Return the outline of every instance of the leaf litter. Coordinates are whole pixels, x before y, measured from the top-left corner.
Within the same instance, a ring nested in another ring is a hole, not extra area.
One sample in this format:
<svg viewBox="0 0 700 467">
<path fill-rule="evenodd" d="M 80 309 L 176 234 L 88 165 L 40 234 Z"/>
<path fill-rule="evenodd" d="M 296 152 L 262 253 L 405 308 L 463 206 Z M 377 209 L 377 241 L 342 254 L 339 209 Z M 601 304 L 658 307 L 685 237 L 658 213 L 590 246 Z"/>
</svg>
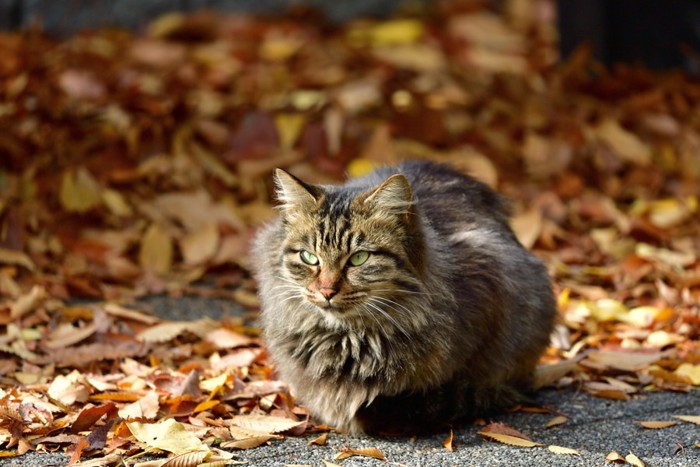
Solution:
<svg viewBox="0 0 700 467">
<path fill-rule="evenodd" d="M 690 391 L 700 386 L 700 241 L 697 236 L 700 189 L 700 126 L 691 109 L 699 105 L 700 86 L 687 75 L 626 66 L 604 71 L 584 48 L 557 66 L 555 30 L 551 21 L 508 5 L 498 15 L 484 6 L 464 8 L 442 1 L 431 15 L 353 22 L 330 30 L 316 21 L 296 17 L 262 18 L 206 12 L 167 15 L 151 24 L 144 36 L 102 29 L 56 41 L 36 30 L 1 34 L 0 89 L 0 307 L 0 399 L 2 456 L 61 449 L 77 460 L 116 463 L 121 456 L 156 450 L 218 462 L 221 454 L 211 440 L 242 449 L 315 430 L 313 421 L 273 373 L 257 330 L 242 319 L 163 321 L 135 303 L 152 294 L 211 294 L 257 310 L 255 284 L 249 275 L 248 243 L 256 228 L 274 216 L 270 172 L 280 166 L 307 180 L 324 183 L 364 174 L 379 165 L 415 158 L 448 162 L 513 198 L 514 232 L 548 265 L 557 293 L 562 324 L 538 371 L 537 386 L 579 386 L 594 396 L 625 401 L 648 390 Z M 523 444 L 534 443 L 521 434 L 482 429 L 485 438 Z M 641 426 L 660 429 L 670 421 L 640 421 Z M 698 424 L 698 415 L 677 415 L 675 420 Z M 548 428 L 566 422 L 562 418 L 550 420 Z"/>
</svg>

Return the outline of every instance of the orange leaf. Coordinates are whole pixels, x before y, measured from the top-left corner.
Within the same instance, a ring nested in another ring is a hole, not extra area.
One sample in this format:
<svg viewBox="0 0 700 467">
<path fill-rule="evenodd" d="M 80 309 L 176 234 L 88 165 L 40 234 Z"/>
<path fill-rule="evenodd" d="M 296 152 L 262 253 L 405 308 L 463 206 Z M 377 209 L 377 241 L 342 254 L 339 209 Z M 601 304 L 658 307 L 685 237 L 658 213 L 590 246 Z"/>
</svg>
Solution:
<svg viewBox="0 0 700 467">
<path fill-rule="evenodd" d="M 340 452 L 334 458 L 334 460 L 343 460 L 353 456 L 358 456 L 369 457 L 378 459 L 383 460 L 387 460 L 384 456 L 381 451 L 376 448 L 365 448 L 355 449 L 344 447 L 340 449 Z"/>
<path fill-rule="evenodd" d="M 505 444 L 514 446 L 532 448 L 530 447 L 542 446 L 543 444 L 534 442 L 527 439 L 505 434 L 480 431 L 481 432 L 477 433 L 486 438 Z"/>
<path fill-rule="evenodd" d="M 636 421 L 634 422 L 645 428 L 650 429 L 661 429 L 670 427 L 675 425 L 679 423 L 678 421 Z"/>
</svg>

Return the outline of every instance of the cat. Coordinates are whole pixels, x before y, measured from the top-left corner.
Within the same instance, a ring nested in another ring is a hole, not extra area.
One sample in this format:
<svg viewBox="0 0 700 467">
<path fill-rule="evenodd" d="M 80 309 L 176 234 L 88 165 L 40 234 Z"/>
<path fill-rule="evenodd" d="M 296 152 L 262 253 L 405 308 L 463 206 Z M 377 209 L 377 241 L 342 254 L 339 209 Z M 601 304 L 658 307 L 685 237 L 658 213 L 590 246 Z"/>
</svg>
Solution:
<svg viewBox="0 0 700 467">
<path fill-rule="evenodd" d="M 280 376 L 317 420 L 352 434 L 373 433 L 404 433 L 440 429 L 448 424 L 496 412 L 521 401 L 530 388 L 533 370 L 548 344 L 557 311 L 550 281 L 544 265 L 521 245 L 510 228 L 504 201 L 491 188 L 445 165 L 412 160 L 393 167 L 385 167 L 341 185 L 311 185 L 278 168 L 274 176 L 280 213 L 276 220 L 259 231 L 254 240 L 252 255 L 261 304 L 260 319 L 269 353 Z"/>
</svg>

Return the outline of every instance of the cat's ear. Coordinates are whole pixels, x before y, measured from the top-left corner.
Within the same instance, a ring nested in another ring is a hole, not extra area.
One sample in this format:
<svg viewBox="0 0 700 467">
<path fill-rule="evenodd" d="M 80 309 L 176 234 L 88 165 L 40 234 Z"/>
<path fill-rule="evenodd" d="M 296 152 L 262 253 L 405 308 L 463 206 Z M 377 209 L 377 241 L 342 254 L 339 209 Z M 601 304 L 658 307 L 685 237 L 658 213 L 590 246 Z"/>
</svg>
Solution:
<svg viewBox="0 0 700 467">
<path fill-rule="evenodd" d="M 413 202 L 413 197 L 411 187 L 409 182 L 405 176 L 401 174 L 395 174 L 386 179 L 383 183 L 363 196 L 360 201 L 364 204 L 372 206 L 379 210 L 395 213 L 408 213 Z"/>
<path fill-rule="evenodd" d="M 278 168 L 275 172 L 274 180 L 276 185 L 276 195 L 281 204 L 281 209 L 286 210 L 299 208 L 304 209 L 311 208 L 316 205 L 322 194 L 321 189 L 313 185 L 308 184 L 302 181 L 285 171 Z"/>
</svg>

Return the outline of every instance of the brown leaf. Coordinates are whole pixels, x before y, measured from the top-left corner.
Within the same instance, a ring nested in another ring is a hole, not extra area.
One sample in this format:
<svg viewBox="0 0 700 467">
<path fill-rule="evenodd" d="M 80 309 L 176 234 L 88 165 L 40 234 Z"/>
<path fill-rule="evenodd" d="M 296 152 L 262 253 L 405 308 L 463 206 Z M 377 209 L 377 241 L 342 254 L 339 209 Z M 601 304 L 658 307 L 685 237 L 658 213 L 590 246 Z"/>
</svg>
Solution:
<svg viewBox="0 0 700 467">
<path fill-rule="evenodd" d="M 171 271 L 173 259 L 173 247 L 171 238 L 162 227 L 154 223 L 147 229 L 142 238 L 139 254 L 139 263 L 144 269 L 149 270 L 158 274 L 165 274 Z"/>
<path fill-rule="evenodd" d="M 47 298 L 47 294 L 45 288 L 36 284 L 29 292 L 21 296 L 11 305 L 10 312 L 10 316 L 13 320 L 19 318 L 33 311 Z"/>
<path fill-rule="evenodd" d="M 307 443 L 308 445 L 325 446 L 327 441 L 328 433 L 329 432 L 325 432 L 323 433 L 317 437 L 311 440 Z"/>
<path fill-rule="evenodd" d="M 625 458 L 615 451 L 611 451 L 605 458 L 606 462 L 617 463 L 626 463 L 626 462 Z"/>
<path fill-rule="evenodd" d="M 209 223 L 207 226 L 186 235 L 180 239 L 179 244 L 183 255 L 184 263 L 188 265 L 196 265 L 207 261 L 214 257 L 218 249 L 220 239 L 218 227 L 213 223 Z"/>
<path fill-rule="evenodd" d="M 339 452 L 334 458 L 334 460 L 343 460 L 353 456 L 357 456 L 368 457 L 374 458 L 382 460 L 387 460 L 384 456 L 381 451 L 376 448 L 359 448 L 355 449 L 346 447 L 342 447 Z"/>
<path fill-rule="evenodd" d="M 650 429 L 662 429 L 670 427 L 675 425 L 679 423 L 678 421 L 636 421 L 634 422 L 645 428 Z"/>
<path fill-rule="evenodd" d="M 454 435 L 453 431 L 451 428 L 448 436 L 442 443 L 445 448 L 450 452 L 454 451 L 453 441 Z"/>
<path fill-rule="evenodd" d="M 511 435 L 500 433 L 488 432 L 480 431 L 478 434 L 485 438 L 505 444 L 514 446 L 523 447 L 529 448 L 539 446 L 543 446 L 543 444 L 534 442 L 523 438 Z"/>
<path fill-rule="evenodd" d="M 565 416 L 559 415 L 560 416 L 556 416 L 548 421 L 545 425 L 546 428 L 550 428 L 561 425 L 568 422 L 569 418 Z"/>
</svg>

